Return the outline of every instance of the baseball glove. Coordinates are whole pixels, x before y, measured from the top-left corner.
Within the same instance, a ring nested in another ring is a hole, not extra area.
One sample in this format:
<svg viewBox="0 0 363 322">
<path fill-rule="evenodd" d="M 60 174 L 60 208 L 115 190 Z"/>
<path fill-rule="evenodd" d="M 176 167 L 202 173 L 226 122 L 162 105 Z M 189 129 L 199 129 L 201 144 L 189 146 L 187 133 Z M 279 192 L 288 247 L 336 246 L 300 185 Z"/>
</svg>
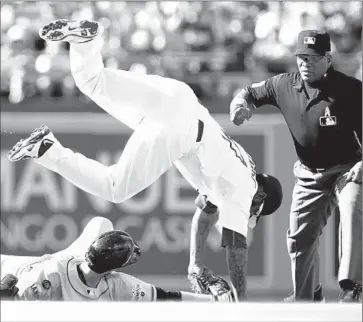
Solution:
<svg viewBox="0 0 363 322">
<path fill-rule="evenodd" d="M 210 294 L 215 297 L 219 297 L 224 294 L 227 294 L 233 298 L 233 292 L 228 283 L 222 277 L 215 275 L 209 268 L 205 267 L 201 275 L 196 273 L 188 274 L 188 279 L 191 284 L 191 288 L 193 292 L 203 294 Z"/>
<path fill-rule="evenodd" d="M 11 300 L 15 297 L 19 290 L 15 285 L 16 285 L 18 281 L 17 277 L 11 274 L 7 274 L 1 279 L 0 288 L 0 296 L 1 300 Z"/>
</svg>

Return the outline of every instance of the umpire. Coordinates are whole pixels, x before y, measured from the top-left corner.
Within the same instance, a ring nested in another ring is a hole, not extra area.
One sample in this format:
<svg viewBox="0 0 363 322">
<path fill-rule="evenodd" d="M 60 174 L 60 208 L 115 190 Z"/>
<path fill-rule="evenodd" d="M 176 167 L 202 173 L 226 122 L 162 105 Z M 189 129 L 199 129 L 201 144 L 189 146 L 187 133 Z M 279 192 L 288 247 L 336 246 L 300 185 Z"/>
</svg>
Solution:
<svg viewBox="0 0 363 322">
<path fill-rule="evenodd" d="M 362 195 L 361 191 L 362 153 L 361 145 L 362 129 L 362 82 L 335 70 L 332 65 L 330 37 L 326 32 L 314 30 L 304 30 L 298 36 L 296 59 L 299 72 L 280 74 L 262 82 L 243 88 L 232 101 L 230 107 L 231 121 L 237 125 L 241 124 L 252 116 L 252 110 L 266 104 L 279 108 L 284 117 L 291 134 L 299 160 L 294 164 L 295 186 L 293 192 L 289 228 L 287 234 L 288 251 L 291 259 L 291 267 L 294 290 L 290 300 L 322 300 L 322 291 L 319 282 L 319 237 L 333 210 L 338 207 L 340 214 L 339 237 L 339 268 L 338 279 L 341 290 L 340 301 L 360 301 L 362 286 Z"/>
</svg>

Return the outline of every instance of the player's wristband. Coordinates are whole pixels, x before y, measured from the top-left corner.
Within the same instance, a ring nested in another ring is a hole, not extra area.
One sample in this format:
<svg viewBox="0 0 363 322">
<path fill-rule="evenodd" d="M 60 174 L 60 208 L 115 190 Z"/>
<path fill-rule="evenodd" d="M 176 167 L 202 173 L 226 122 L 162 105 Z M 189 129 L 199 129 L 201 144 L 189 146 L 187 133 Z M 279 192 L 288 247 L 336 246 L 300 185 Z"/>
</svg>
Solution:
<svg viewBox="0 0 363 322">
<path fill-rule="evenodd" d="M 207 214 L 213 214 L 217 212 L 218 208 L 218 207 L 209 201 L 208 202 L 207 196 L 199 194 L 195 201 L 195 205 L 200 209 Z"/>
<path fill-rule="evenodd" d="M 156 289 L 157 297 L 157 301 L 181 301 L 182 299 L 182 297 L 181 292 L 175 291 L 177 292 L 166 291 L 161 288 L 157 287 L 155 287 Z"/>
</svg>

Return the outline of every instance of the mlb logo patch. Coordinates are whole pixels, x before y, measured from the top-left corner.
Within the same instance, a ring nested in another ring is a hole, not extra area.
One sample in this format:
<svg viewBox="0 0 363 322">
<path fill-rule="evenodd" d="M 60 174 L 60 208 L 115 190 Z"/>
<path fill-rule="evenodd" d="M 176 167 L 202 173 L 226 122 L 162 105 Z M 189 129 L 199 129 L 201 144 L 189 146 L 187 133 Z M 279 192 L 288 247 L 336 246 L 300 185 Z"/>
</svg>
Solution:
<svg viewBox="0 0 363 322">
<path fill-rule="evenodd" d="M 42 283 L 43 288 L 47 290 L 51 288 L 51 282 L 48 280 L 43 280 Z"/>
<path fill-rule="evenodd" d="M 337 124 L 337 120 L 336 116 L 333 116 L 331 115 L 329 107 L 326 107 L 325 111 L 325 115 L 319 118 L 320 126 L 325 126 L 323 127 L 330 126 L 336 126 Z"/>
<path fill-rule="evenodd" d="M 314 45 L 316 41 L 316 38 L 314 37 L 304 37 L 304 44 L 307 44 Z"/>
</svg>

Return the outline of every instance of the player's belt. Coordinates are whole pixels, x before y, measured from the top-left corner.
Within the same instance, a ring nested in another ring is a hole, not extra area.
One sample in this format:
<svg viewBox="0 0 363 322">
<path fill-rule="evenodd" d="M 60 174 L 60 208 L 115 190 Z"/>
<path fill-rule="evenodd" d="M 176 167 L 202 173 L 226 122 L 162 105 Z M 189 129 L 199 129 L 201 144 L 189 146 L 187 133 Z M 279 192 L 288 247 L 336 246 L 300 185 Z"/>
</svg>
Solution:
<svg viewBox="0 0 363 322">
<path fill-rule="evenodd" d="M 309 169 L 311 172 L 316 173 L 322 173 L 326 171 L 326 169 L 324 168 L 312 168 L 314 169 Z"/>
<path fill-rule="evenodd" d="M 204 129 L 204 122 L 203 122 L 200 120 L 198 120 L 198 132 L 196 142 L 200 142 L 202 138 Z"/>
<path fill-rule="evenodd" d="M 306 166 L 303 164 L 301 164 L 301 166 L 311 172 L 316 174 L 325 172 L 326 170 L 327 172 L 327 168 L 311 168 L 307 166 Z"/>
</svg>

